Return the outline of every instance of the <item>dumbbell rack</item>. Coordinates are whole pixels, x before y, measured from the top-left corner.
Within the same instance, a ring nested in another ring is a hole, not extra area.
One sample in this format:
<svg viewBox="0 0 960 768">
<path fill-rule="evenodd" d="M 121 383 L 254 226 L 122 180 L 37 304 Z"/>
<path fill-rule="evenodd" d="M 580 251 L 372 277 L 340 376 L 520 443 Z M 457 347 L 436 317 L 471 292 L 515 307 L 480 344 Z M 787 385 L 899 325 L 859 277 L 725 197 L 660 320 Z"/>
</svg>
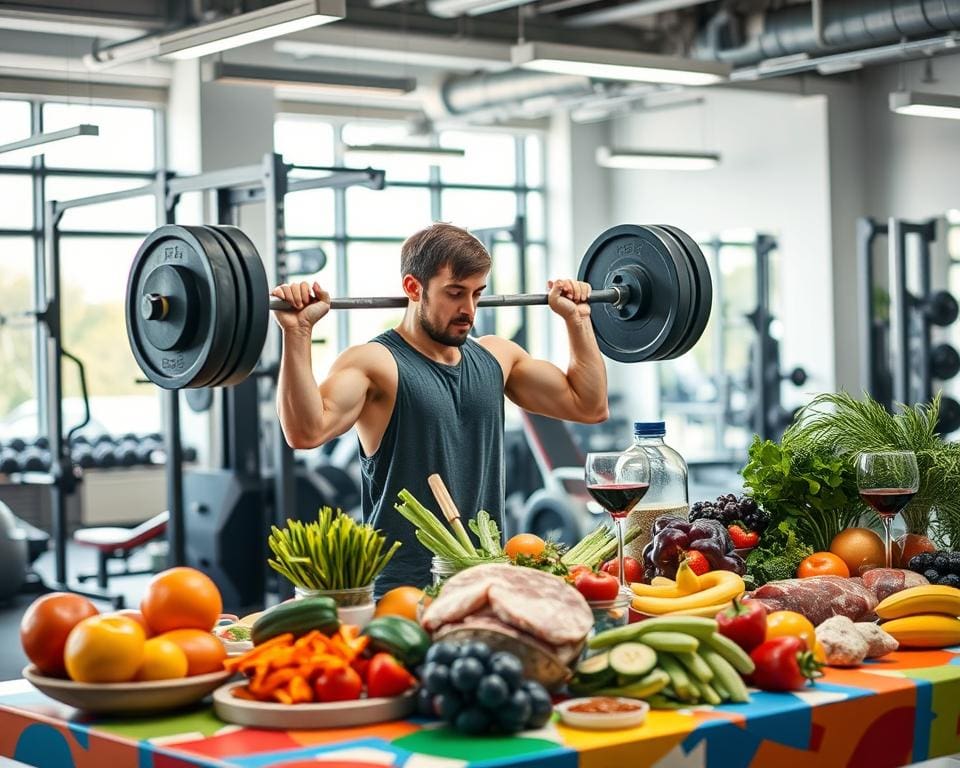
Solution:
<svg viewBox="0 0 960 768">
<path fill-rule="evenodd" d="M 44 228 L 44 265 L 37 270 L 38 294 L 46 297 L 46 306 L 35 314 L 40 325 L 43 353 L 40 357 L 41 407 L 45 415 L 51 454 L 52 534 L 55 553 L 55 578 L 44 583 L 49 589 L 69 591 L 121 604 L 123 597 L 68 581 L 66 568 L 67 526 L 66 497 L 74 491 L 76 482 L 63 428 L 61 359 L 64 354 L 61 329 L 60 220 L 67 210 L 146 196 L 155 198 L 158 223 L 174 224 L 176 208 L 183 193 L 198 192 L 208 194 L 219 224 L 236 223 L 242 205 L 257 203 L 264 204 L 266 241 L 263 253 L 268 268 L 272 266 L 275 283 L 286 282 L 284 203 L 285 194 L 302 190 L 356 186 L 383 189 L 385 178 L 382 170 L 286 165 L 280 155 L 268 152 L 261 163 L 181 177 L 160 170 L 153 181 L 141 187 L 65 201 L 48 200 Z M 170 515 L 167 531 L 170 566 L 186 563 L 183 482 L 183 453 L 180 431 L 180 399 L 178 390 L 167 390 L 165 400 L 164 427 L 168 508 Z M 226 389 L 224 412 L 224 469 L 259 474 L 259 436 L 256 422 L 251 432 L 250 401 L 237 402 L 231 387 Z M 273 443 L 274 508 L 278 517 L 296 508 L 292 450 L 278 433 Z M 289 178 L 293 171 L 325 173 L 313 178 Z M 261 374 L 273 377 L 278 366 L 261 362 Z M 279 360 L 280 332 L 276 329 L 275 360 Z M 255 377 L 248 384 L 256 386 Z"/>
<path fill-rule="evenodd" d="M 937 239 L 937 218 L 914 223 L 890 217 L 887 223 L 862 216 L 857 223 L 861 389 L 892 411 L 895 403 L 910 405 L 930 402 L 934 396 L 931 330 L 934 325 L 945 326 L 957 320 L 957 303 L 948 292 L 933 290 L 931 246 Z M 889 322 L 887 328 L 878 316 L 875 299 L 874 244 L 880 236 L 888 239 Z M 940 421 L 943 434 L 960 428 L 960 403 L 950 397 L 942 396 Z M 909 237 L 915 238 L 919 281 L 916 296 L 908 287 L 908 256 L 907 242 Z"/>
</svg>

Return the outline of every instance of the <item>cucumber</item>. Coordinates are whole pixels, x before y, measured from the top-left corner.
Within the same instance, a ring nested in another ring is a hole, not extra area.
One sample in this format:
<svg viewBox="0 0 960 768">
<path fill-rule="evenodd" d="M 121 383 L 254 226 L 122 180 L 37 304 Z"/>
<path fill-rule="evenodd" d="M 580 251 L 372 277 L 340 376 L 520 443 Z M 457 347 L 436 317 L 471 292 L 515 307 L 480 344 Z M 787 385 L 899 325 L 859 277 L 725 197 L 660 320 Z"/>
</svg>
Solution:
<svg viewBox="0 0 960 768">
<path fill-rule="evenodd" d="M 699 652 L 701 656 L 714 673 L 713 685 L 718 689 L 722 688 L 727 692 L 729 700 L 739 703 L 749 702 L 749 697 L 747 689 L 740 675 L 732 665 L 723 657 L 711 648 L 701 648 Z"/>
<path fill-rule="evenodd" d="M 644 634 L 639 641 L 655 650 L 676 653 L 691 653 L 696 651 L 699 646 L 699 641 L 691 635 L 678 632 L 657 631 Z"/>
<path fill-rule="evenodd" d="M 619 696 L 642 699 L 660 692 L 670 683 L 670 677 L 660 669 L 654 669 L 650 674 L 632 684 L 625 686 L 602 688 L 595 692 L 599 695 L 612 696 Z"/>
<path fill-rule="evenodd" d="M 689 676 L 681 663 L 672 655 L 668 653 L 661 653 L 658 657 L 659 666 L 669 675 L 672 687 L 678 699 L 689 702 L 697 702 L 699 695 L 698 689 L 693 686 Z"/>
<path fill-rule="evenodd" d="M 608 652 L 609 665 L 619 678 L 631 682 L 646 675 L 653 670 L 657 663 L 657 654 L 649 645 L 633 642 L 628 642 L 616 646 Z"/>
<path fill-rule="evenodd" d="M 713 679 L 714 675 L 713 671 L 700 656 L 695 653 L 676 653 L 676 657 L 690 675 L 692 683 L 696 681 L 707 683 Z"/>
<path fill-rule="evenodd" d="M 282 603 L 271 608 L 265 612 L 256 620 L 251 629 L 251 639 L 256 646 L 272 638 L 287 633 L 292 633 L 296 639 L 314 630 L 318 630 L 327 635 L 333 635 L 340 627 L 337 611 L 337 605 L 332 598 L 324 596 L 314 596 Z"/>
<path fill-rule="evenodd" d="M 610 662 L 610 652 L 603 652 L 581 660 L 576 667 L 577 683 L 582 685 L 602 687 L 613 680 L 616 674 Z"/>
<path fill-rule="evenodd" d="M 370 637 L 372 650 L 390 653 L 409 669 L 416 667 L 423 661 L 431 644 L 430 636 L 414 621 L 400 616 L 383 616 L 372 619 L 362 631 L 361 635 Z"/>
<path fill-rule="evenodd" d="M 706 645 L 717 653 L 731 665 L 738 672 L 742 675 L 748 675 L 753 673 L 755 669 L 755 664 L 749 655 L 734 642 L 728 638 L 718 633 L 715 633 L 703 638 Z"/>
</svg>

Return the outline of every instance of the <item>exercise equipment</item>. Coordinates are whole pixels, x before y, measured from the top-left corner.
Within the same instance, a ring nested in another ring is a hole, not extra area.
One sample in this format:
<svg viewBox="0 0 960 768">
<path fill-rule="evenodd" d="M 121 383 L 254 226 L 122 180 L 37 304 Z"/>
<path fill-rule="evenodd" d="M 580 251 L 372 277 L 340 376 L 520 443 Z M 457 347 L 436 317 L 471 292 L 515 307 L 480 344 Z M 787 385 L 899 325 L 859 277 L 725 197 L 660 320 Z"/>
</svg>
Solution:
<svg viewBox="0 0 960 768">
<path fill-rule="evenodd" d="M 147 237 L 134 258 L 128 280 L 125 310 L 128 337 L 133 354 L 147 378 L 165 389 L 233 386 L 249 376 L 259 359 L 266 335 L 268 310 L 290 310 L 288 303 L 270 298 L 262 260 L 250 239 L 235 226 L 162 226 Z M 696 244 L 680 230 L 666 226 L 619 225 L 602 233 L 586 251 L 577 276 L 594 287 L 588 302 L 597 306 L 590 316 L 601 351 L 611 359 L 623 362 L 672 359 L 690 350 L 704 332 L 712 304 L 712 287 L 706 261 Z M 406 297 L 350 297 L 331 300 L 332 310 L 406 307 Z M 483 295 L 477 304 L 484 307 L 547 305 L 547 294 Z"/>
<path fill-rule="evenodd" d="M 8 506 L 0 500 L 0 600 L 6 600 L 17 594 L 27 579 L 28 559 L 28 545 L 26 533 L 17 526 L 17 520 Z"/>
</svg>

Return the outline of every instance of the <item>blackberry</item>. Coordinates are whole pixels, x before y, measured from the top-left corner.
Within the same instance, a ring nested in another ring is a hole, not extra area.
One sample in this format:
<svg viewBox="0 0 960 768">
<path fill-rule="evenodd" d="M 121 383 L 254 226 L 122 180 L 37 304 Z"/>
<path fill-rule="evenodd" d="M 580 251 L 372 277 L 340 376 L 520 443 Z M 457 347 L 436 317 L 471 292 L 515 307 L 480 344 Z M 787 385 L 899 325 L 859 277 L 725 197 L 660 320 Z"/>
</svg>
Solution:
<svg viewBox="0 0 960 768">
<path fill-rule="evenodd" d="M 766 529 L 770 520 L 770 516 L 766 511 L 758 508 L 754 502 L 753 510 L 745 509 L 743 504 L 740 505 L 741 513 L 741 519 L 750 530 L 762 534 Z"/>
<path fill-rule="evenodd" d="M 926 552 L 918 554 L 911 558 L 908 565 L 910 569 L 919 573 L 922 573 L 928 569 L 932 568 L 934 561 L 934 557 L 933 553 Z"/>
<path fill-rule="evenodd" d="M 956 588 L 960 588 L 960 575 L 952 573 L 941 577 L 938 583 L 940 585 L 952 587 Z"/>
<path fill-rule="evenodd" d="M 739 503 L 742 512 L 747 515 L 757 512 L 759 508 L 755 500 L 749 497 L 742 497 Z"/>
<path fill-rule="evenodd" d="M 704 508 L 705 502 L 698 501 L 693 503 L 690 508 L 691 517 L 696 513 L 700 512 Z"/>
<path fill-rule="evenodd" d="M 936 584 L 940 577 L 940 573 L 935 569 L 931 568 L 923 571 L 923 576 L 932 584 Z"/>
<path fill-rule="evenodd" d="M 948 552 L 937 552 L 934 557 L 932 565 L 938 572 L 945 574 L 950 572 L 950 560 Z"/>
<path fill-rule="evenodd" d="M 739 506 L 734 502 L 726 502 L 722 508 L 722 516 L 719 521 L 725 525 L 733 524 L 740 516 Z"/>
</svg>

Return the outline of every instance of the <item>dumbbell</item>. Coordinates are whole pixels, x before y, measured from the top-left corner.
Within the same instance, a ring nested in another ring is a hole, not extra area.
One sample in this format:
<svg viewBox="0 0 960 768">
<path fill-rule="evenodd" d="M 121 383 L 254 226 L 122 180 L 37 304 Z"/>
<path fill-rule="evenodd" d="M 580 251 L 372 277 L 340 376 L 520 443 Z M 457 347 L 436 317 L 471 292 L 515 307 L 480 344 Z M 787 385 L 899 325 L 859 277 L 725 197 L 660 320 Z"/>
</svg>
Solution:
<svg viewBox="0 0 960 768">
<path fill-rule="evenodd" d="M 26 443 L 23 439 L 19 438 L 14 438 L 7 443 L 7 447 L 17 453 L 23 452 L 26 448 Z"/>
<path fill-rule="evenodd" d="M 122 467 L 132 467 L 139 463 L 139 457 L 138 452 L 139 444 L 135 440 L 127 439 L 123 439 L 117 445 L 114 450 L 117 464 Z"/>
<path fill-rule="evenodd" d="M 94 455 L 93 448 L 87 444 L 78 444 L 71 448 L 71 459 L 74 464 L 84 469 L 89 469 L 96 466 L 96 462 Z"/>
<path fill-rule="evenodd" d="M 40 436 L 35 439 L 33 443 L 34 447 L 38 448 L 42 450 L 49 450 L 50 445 L 49 440 L 46 436 Z"/>
<path fill-rule="evenodd" d="M 957 320 L 960 309 L 955 298 L 948 291 L 937 291 L 929 295 L 926 300 L 921 302 L 924 313 L 931 324 L 941 327 L 948 326 Z"/>
<path fill-rule="evenodd" d="M 153 436 L 147 436 L 140 440 L 137 446 L 137 453 L 139 464 L 149 465 L 153 463 L 153 457 L 156 452 L 163 449 L 163 445 L 161 440 L 154 439 Z"/>
<path fill-rule="evenodd" d="M 932 348 L 930 352 L 930 370 L 933 377 L 941 380 L 945 380 L 955 377 L 960 370 L 960 355 L 955 348 L 950 345 L 945 343 L 941 343 Z"/>
<path fill-rule="evenodd" d="M 104 441 L 98 438 L 97 444 L 92 448 L 92 454 L 94 462 L 94 466 L 98 468 L 110 468 L 116 466 L 117 460 L 115 453 L 115 446 L 113 442 L 109 440 Z"/>
<path fill-rule="evenodd" d="M 0 452 L 0 474 L 7 475 L 13 474 L 19 472 L 20 466 L 18 455 L 15 451 L 9 448 L 3 448 Z"/>
<path fill-rule="evenodd" d="M 49 471 L 51 464 L 49 451 L 45 451 L 35 446 L 31 446 L 20 453 L 19 456 L 20 472 L 44 472 Z"/>
</svg>

